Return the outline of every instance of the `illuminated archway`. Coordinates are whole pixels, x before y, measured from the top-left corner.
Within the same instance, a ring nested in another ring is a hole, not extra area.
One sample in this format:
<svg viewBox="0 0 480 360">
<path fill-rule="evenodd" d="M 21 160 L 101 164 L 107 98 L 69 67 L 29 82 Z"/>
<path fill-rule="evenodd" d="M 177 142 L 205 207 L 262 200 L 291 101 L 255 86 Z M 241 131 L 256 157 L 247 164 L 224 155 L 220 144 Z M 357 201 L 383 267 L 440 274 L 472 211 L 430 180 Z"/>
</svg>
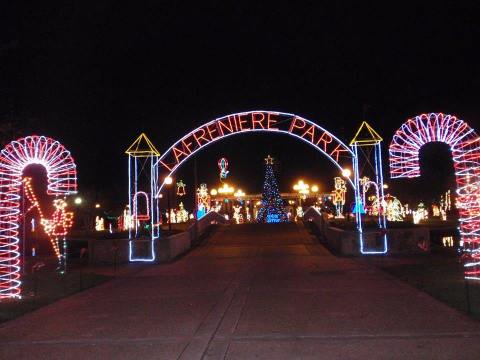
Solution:
<svg viewBox="0 0 480 360">
<path fill-rule="evenodd" d="M 480 182 L 480 139 L 476 132 L 465 122 L 453 116 L 440 113 L 423 114 L 407 120 L 396 132 L 389 147 L 391 178 L 398 178 L 406 177 L 411 178 L 420 176 L 419 151 L 422 146 L 430 142 L 443 142 L 449 146 L 453 157 L 457 188 L 457 205 L 460 215 L 460 233 L 466 252 L 471 255 L 465 264 L 466 269 L 465 274 L 467 278 L 480 280 Z"/>
<path fill-rule="evenodd" d="M 20 297 L 20 270 L 21 266 L 18 242 L 20 206 L 20 194 L 22 183 L 22 174 L 25 167 L 31 164 L 39 164 L 44 166 L 47 172 L 48 182 L 47 194 L 52 195 L 58 195 L 62 196 L 75 193 L 77 189 L 76 166 L 70 153 L 59 142 L 47 137 L 34 135 L 19 139 L 8 144 L 0 153 L 0 298 L 11 298 Z"/>
<path fill-rule="evenodd" d="M 176 142 L 158 159 L 159 183 L 156 195 L 160 195 L 163 185 L 163 179 L 175 172 L 187 159 L 203 148 L 224 138 L 238 134 L 256 132 L 282 133 L 295 137 L 307 143 L 325 155 L 341 171 L 346 168 L 352 167 L 354 154 L 350 148 L 331 133 L 313 122 L 299 116 L 287 113 L 259 110 L 232 114 L 215 119 L 195 129 Z M 349 183 L 354 187 L 352 180 L 348 179 Z"/>
</svg>

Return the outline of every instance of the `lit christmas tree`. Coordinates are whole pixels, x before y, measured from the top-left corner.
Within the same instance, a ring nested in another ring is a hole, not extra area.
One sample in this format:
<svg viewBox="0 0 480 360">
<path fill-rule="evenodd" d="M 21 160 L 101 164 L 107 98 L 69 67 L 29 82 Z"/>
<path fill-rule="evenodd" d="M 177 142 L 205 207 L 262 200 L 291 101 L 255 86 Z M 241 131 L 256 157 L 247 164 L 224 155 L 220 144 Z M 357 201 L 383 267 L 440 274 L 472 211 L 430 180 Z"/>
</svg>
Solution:
<svg viewBox="0 0 480 360">
<path fill-rule="evenodd" d="M 287 222 L 287 216 L 284 210 L 283 201 L 280 196 L 276 180 L 273 169 L 273 158 L 269 155 L 265 160 L 265 178 L 262 195 L 262 206 L 257 215 L 257 222 L 269 223 Z"/>
</svg>

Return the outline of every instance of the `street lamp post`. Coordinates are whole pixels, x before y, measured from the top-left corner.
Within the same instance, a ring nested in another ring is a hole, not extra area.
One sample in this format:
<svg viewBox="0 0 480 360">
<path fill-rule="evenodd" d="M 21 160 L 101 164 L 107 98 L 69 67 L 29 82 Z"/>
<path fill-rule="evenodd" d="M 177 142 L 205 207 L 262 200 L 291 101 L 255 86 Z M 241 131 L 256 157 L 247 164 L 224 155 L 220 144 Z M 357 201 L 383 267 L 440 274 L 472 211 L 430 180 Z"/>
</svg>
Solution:
<svg viewBox="0 0 480 360">
<path fill-rule="evenodd" d="M 303 181 L 304 180 L 299 180 L 293 187 L 293 189 L 299 193 L 299 204 L 300 208 L 302 206 L 301 204 L 302 196 L 305 196 L 310 193 L 310 186 Z"/>
<path fill-rule="evenodd" d="M 165 178 L 165 184 L 167 188 L 167 197 L 168 219 L 168 227 L 170 233 L 171 231 L 171 212 L 170 193 L 170 186 L 173 182 L 173 179 L 169 176 Z"/>
</svg>

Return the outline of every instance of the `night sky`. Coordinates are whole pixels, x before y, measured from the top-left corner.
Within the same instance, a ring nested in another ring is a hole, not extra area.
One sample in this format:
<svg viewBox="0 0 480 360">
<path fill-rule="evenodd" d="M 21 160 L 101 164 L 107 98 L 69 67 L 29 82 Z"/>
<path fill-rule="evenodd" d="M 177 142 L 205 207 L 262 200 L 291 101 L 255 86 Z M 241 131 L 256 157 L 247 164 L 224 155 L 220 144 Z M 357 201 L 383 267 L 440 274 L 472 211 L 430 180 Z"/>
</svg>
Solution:
<svg viewBox="0 0 480 360">
<path fill-rule="evenodd" d="M 212 1 L 194 5 L 171 1 L 132 2 L 126 6 L 117 1 L 69 1 L 41 3 L 23 6 L 16 1 L 3 1 L 0 10 L 0 99 L 1 139 L 4 144 L 16 137 L 33 133 L 44 134 L 59 140 L 71 151 L 77 162 L 81 191 L 116 206 L 127 202 L 127 159 L 123 152 L 141 132 L 146 132 L 161 153 L 193 128 L 224 114 L 259 109 L 294 113 L 320 124 L 348 143 L 364 118 L 385 138 L 385 149 L 396 129 L 409 117 L 425 112 L 442 112 L 457 115 L 475 128 L 480 129 L 480 66 L 479 55 L 480 33 L 480 3 L 476 1 L 450 1 L 411 6 L 402 1 L 395 7 L 391 2 L 373 3 L 363 1 L 247 2 Z M 317 180 L 323 190 L 330 190 L 336 170 L 326 158 L 298 140 L 282 135 L 242 135 L 218 142 L 197 156 L 200 182 L 215 183 L 218 173 L 216 163 L 222 155 L 230 159 L 232 180 L 248 192 L 260 192 L 263 179 L 262 158 L 269 153 L 280 160 L 279 182 L 281 191 L 289 191 L 292 183 L 300 177 Z M 438 192 L 451 180 L 447 151 L 433 149 L 427 162 L 441 179 Z M 188 161 L 177 174 L 192 188 L 194 161 Z M 423 184 L 433 182 L 431 176 Z"/>
</svg>

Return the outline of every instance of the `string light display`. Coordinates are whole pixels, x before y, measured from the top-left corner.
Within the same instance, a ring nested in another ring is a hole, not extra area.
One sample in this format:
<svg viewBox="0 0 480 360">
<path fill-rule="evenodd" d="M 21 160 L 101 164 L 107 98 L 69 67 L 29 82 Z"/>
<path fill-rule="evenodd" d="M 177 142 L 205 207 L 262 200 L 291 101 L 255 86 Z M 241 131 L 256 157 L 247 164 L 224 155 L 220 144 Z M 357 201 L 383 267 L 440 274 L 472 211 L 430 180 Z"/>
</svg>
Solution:
<svg viewBox="0 0 480 360">
<path fill-rule="evenodd" d="M 343 218 L 343 208 L 345 204 L 346 198 L 346 183 L 343 179 L 339 177 L 335 177 L 334 180 L 334 190 L 332 196 L 333 194 L 333 203 L 335 204 L 336 212 L 336 217 L 339 218 Z"/>
<path fill-rule="evenodd" d="M 284 210 L 283 201 L 281 198 L 273 169 L 273 158 L 269 156 L 265 160 L 265 178 L 263 186 L 262 199 L 262 206 L 258 212 L 257 217 L 257 222 L 268 223 L 283 222 L 287 222 L 287 216 Z"/>
<path fill-rule="evenodd" d="M 368 248 L 364 240 L 362 220 L 362 215 L 365 214 L 365 205 L 363 188 L 361 180 L 367 170 L 375 177 L 373 182 L 377 190 L 377 198 L 384 198 L 384 191 L 381 144 L 384 139 L 364 120 L 361 125 L 350 144 L 355 155 L 353 159 L 354 163 L 355 199 L 355 205 L 354 210 L 356 221 L 357 229 L 359 233 L 360 251 L 363 254 L 386 254 L 388 251 L 387 225 L 386 220 L 385 211 L 379 211 L 377 218 L 377 225 L 383 235 L 383 241 L 381 245 L 372 248 Z M 359 167 L 360 157 L 362 157 L 361 161 L 365 165 Z"/>
<path fill-rule="evenodd" d="M 177 189 L 176 194 L 181 197 L 186 195 L 186 184 L 182 181 L 184 180 L 179 180 L 176 184 Z"/>
<path fill-rule="evenodd" d="M 150 220 L 149 198 L 148 197 L 147 193 L 143 191 L 139 191 L 134 194 L 133 201 L 133 207 L 134 211 L 132 217 L 133 215 L 133 220 L 138 221 L 146 221 Z M 144 198 L 144 212 L 139 211 L 139 196 L 143 198 Z"/>
<path fill-rule="evenodd" d="M 419 152 L 422 146 L 431 142 L 443 142 L 449 146 L 453 157 L 457 188 L 457 206 L 459 211 L 460 233 L 464 245 L 465 257 L 465 277 L 471 279 L 480 280 L 480 191 L 479 187 L 480 163 L 480 139 L 476 132 L 465 122 L 454 116 L 440 113 L 422 114 L 407 120 L 396 132 L 389 147 L 391 178 L 400 178 L 404 177 L 411 178 L 420 176 Z"/>
<path fill-rule="evenodd" d="M 73 212 L 66 212 L 67 202 L 62 199 L 56 199 L 53 201 L 54 209 L 51 219 L 42 218 L 41 223 L 45 232 L 48 236 L 62 267 L 65 265 L 66 257 L 66 242 L 63 241 L 63 251 L 60 250 L 60 240 L 65 240 L 65 238 L 69 230 L 73 225 Z"/>
<path fill-rule="evenodd" d="M 63 196 L 75 193 L 77 189 L 76 166 L 70 153 L 59 142 L 47 137 L 34 135 L 19 139 L 8 144 L 0 153 L 0 298 L 19 298 L 21 293 L 19 241 L 18 236 L 20 205 L 20 194 L 22 183 L 22 172 L 29 164 L 36 164 L 43 165 L 47 171 L 48 183 L 47 194 Z"/>
<path fill-rule="evenodd" d="M 227 177 L 229 173 L 228 169 L 227 171 L 228 165 L 228 161 L 226 158 L 222 158 L 218 160 L 218 165 L 220 172 L 220 181 L 226 180 Z"/>
</svg>

